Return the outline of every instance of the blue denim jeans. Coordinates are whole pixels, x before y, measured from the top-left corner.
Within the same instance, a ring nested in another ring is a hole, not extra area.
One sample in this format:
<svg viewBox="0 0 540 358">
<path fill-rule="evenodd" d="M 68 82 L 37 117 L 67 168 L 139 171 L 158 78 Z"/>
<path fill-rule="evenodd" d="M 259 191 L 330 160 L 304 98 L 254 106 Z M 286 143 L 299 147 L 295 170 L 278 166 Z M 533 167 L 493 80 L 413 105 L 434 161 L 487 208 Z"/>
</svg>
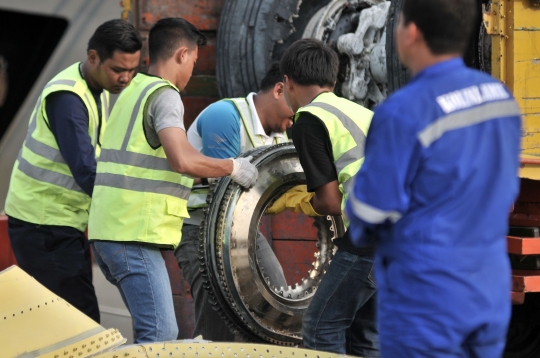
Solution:
<svg viewBox="0 0 540 358">
<path fill-rule="evenodd" d="M 303 317 L 303 340 L 306 348 L 365 357 L 380 357 L 376 319 L 376 285 L 372 276 L 373 257 L 357 255 L 338 249 L 311 302 Z"/>
<path fill-rule="evenodd" d="M 140 244 L 103 241 L 92 241 L 91 243 L 96 261 L 107 280 L 117 287 L 133 319 L 135 343 L 154 342 L 176 340 L 178 335 L 178 330 L 173 303 L 172 292 L 165 263 L 159 248 Z"/>
</svg>

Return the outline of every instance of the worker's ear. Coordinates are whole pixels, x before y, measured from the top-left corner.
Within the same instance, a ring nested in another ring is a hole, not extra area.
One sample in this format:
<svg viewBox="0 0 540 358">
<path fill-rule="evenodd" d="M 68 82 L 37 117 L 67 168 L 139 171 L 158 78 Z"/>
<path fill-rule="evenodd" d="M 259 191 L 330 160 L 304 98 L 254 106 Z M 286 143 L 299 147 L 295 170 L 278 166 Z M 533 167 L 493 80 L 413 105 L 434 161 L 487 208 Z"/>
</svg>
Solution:
<svg viewBox="0 0 540 358">
<path fill-rule="evenodd" d="M 286 75 L 284 75 L 284 88 L 286 88 L 290 91 L 294 89 L 294 82 Z"/>
<path fill-rule="evenodd" d="M 284 87 L 284 83 L 282 82 L 277 82 L 274 87 L 273 90 L 273 97 L 277 100 L 283 95 Z"/>
<path fill-rule="evenodd" d="M 87 53 L 87 58 L 88 62 L 91 67 L 97 67 L 100 63 L 100 59 L 98 54 L 96 50 L 92 49 L 89 49 Z"/>
<path fill-rule="evenodd" d="M 178 48 L 174 55 L 174 57 L 175 61 L 179 64 L 183 64 L 187 62 L 188 53 L 189 51 L 187 47 L 185 46 L 180 46 L 182 47 Z"/>
<path fill-rule="evenodd" d="M 404 49 L 410 49 L 424 42 L 424 37 L 417 25 L 412 21 L 405 25 L 403 21 L 403 16 L 401 16 L 397 31 L 400 33 L 396 37 L 400 42 L 399 46 Z"/>
</svg>

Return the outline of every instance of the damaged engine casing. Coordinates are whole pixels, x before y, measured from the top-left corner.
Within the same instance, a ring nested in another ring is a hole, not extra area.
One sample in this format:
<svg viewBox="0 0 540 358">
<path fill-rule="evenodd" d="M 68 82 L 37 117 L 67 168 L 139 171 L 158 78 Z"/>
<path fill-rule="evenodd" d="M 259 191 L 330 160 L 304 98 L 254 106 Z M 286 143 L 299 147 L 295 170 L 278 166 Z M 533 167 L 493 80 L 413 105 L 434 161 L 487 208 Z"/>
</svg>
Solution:
<svg viewBox="0 0 540 358">
<path fill-rule="evenodd" d="M 313 267 L 300 282 L 291 284 L 286 287 L 278 287 L 270 281 L 268 272 L 276 267 L 262 267 L 257 255 L 256 242 L 261 218 L 268 206 L 290 188 L 296 185 L 305 184 L 305 176 L 299 161 L 295 148 L 291 143 L 255 148 L 242 156 L 253 156 L 252 163 L 256 165 L 259 171 L 259 178 L 255 186 L 248 190 L 243 189 L 229 178 L 223 178 L 211 190 L 207 199 L 209 204 L 205 218 L 201 224 L 199 242 L 199 254 L 205 287 L 210 293 L 212 304 L 231 328 L 249 341 L 267 342 L 284 345 L 295 345 L 301 343 L 302 317 L 316 289 L 332 258 L 334 247 L 332 240 L 343 235 L 344 228 L 341 216 L 324 216 L 315 218 L 314 225 L 317 230 L 317 250 Z M 289 259 L 294 259 L 293 253 Z"/>
</svg>

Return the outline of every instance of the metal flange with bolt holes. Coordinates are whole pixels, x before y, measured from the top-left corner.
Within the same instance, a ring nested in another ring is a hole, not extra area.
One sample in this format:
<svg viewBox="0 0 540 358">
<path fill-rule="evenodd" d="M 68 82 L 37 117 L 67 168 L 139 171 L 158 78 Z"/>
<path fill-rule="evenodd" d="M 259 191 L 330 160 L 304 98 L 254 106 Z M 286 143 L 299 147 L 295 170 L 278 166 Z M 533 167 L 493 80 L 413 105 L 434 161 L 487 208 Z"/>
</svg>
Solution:
<svg viewBox="0 0 540 358">
<path fill-rule="evenodd" d="M 291 187 L 305 183 L 305 177 L 293 144 L 279 144 L 279 145 L 259 147 L 242 156 L 253 156 L 252 163 L 256 165 L 259 171 L 259 178 L 255 186 L 246 191 L 228 178 L 223 178 L 210 190 L 205 218 L 201 224 L 199 245 L 201 268 L 204 280 L 204 287 L 210 292 L 211 302 L 230 327 L 249 341 L 266 342 L 283 345 L 295 345 L 301 343 L 301 331 L 302 317 L 316 289 L 332 258 L 334 248 L 332 240 L 343 235 L 344 229 L 341 217 L 328 216 L 315 218 L 315 224 L 318 234 L 317 249 L 313 267 L 300 282 L 284 287 L 278 287 L 270 281 L 268 273 L 278 268 L 272 267 L 263 267 L 256 254 L 256 240 L 261 219 L 267 207 Z"/>
</svg>

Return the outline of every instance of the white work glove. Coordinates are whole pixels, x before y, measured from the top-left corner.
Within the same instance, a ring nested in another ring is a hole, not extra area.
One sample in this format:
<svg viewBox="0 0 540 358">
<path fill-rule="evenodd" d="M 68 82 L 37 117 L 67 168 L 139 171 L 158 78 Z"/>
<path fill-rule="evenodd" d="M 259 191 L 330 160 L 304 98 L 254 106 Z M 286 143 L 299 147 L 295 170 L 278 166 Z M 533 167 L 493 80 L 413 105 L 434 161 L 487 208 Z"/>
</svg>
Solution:
<svg viewBox="0 0 540 358">
<path fill-rule="evenodd" d="M 249 161 L 253 158 L 251 156 L 244 158 L 235 158 L 237 159 L 230 158 L 233 162 L 233 171 L 229 177 L 234 181 L 240 185 L 246 188 L 252 187 L 255 183 L 258 177 L 258 169 Z"/>
</svg>

